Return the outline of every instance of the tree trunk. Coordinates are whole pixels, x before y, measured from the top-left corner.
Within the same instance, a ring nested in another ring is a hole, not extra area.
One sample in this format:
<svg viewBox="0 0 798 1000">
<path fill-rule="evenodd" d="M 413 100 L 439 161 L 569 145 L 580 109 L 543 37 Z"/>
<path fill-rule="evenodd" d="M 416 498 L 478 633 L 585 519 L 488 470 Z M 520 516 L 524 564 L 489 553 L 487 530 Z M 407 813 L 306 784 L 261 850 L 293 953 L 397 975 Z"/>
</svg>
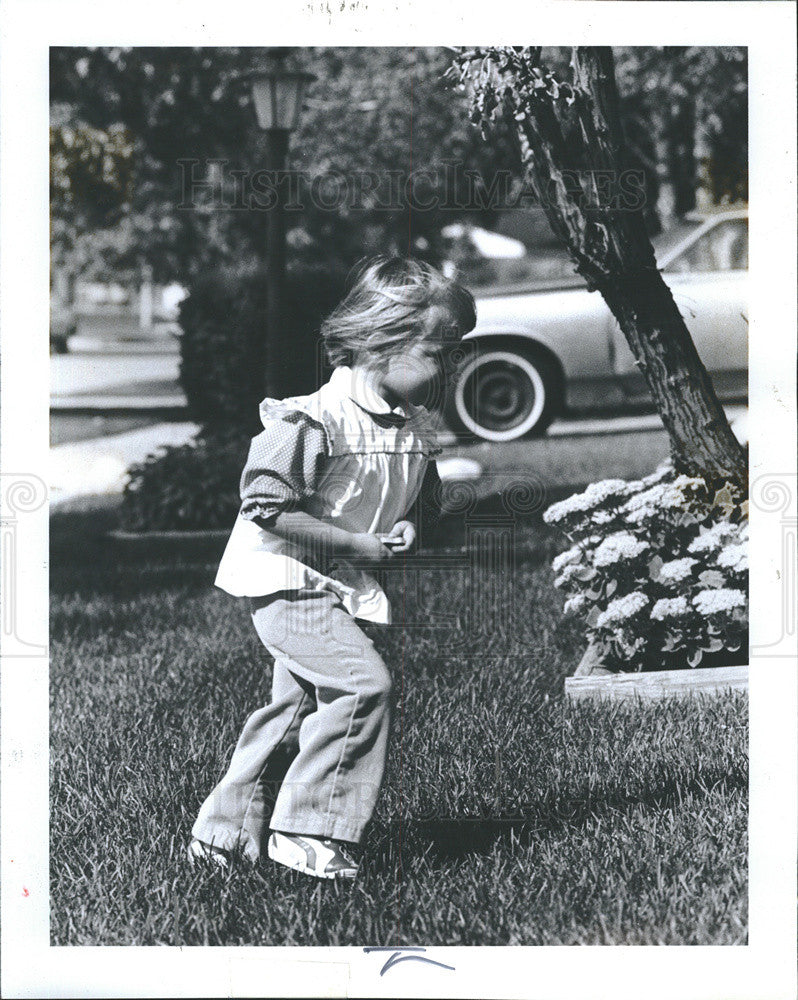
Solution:
<svg viewBox="0 0 798 1000">
<path fill-rule="evenodd" d="M 666 136 L 667 128 L 664 116 L 661 110 L 652 114 L 652 124 L 655 135 L 656 160 L 660 186 L 658 195 L 657 210 L 663 231 L 673 227 L 676 220 L 676 194 L 672 176 L 669 170 L 669 149 Z"/>
<path fill-rule="evenodd" d="M 140 281 L 138 303 L 138 317 L 140 330 L 148 333 L 152 331 L 154 314 L 154 301 L 153 270 L 149 264 L 143 264 L 140 269 Z"/>
<path fill-rule="evenodd" d="M 561 84 L 538 66 L 539 49 L 481 50 L 497 61 L 505 99 L 517 124 L 528 176 L 542 204 L 555 234 L 563 241 L 590 288 L 599 290 L 621 327 L 652 394 L 670 438 L 671 452 L 677 469 L 703 476 L 713 485 L 729 479 L 743 492 L 747 484 L 746 454 L 732 432 L 686 326 L 656 264 L 641 205 L 628 197 L 632 178 L 624 172 L 626 162 L 611 48 L 586 47 L 573 50 L 573 86 Z M 485 93 L 498 87 L 494 79 L 477 87 L 478 105 L 483 116 L 491 115 L 496 100 L 485 101 Z"/>
<path fill-rule="evenodd" d="M 604 274 L 596 274 L 596 285 L 621 326 L 637 362 L 644 375 L 670 439 L 674 464 L 693 474 L 704 476 L 712 482 L 730 478 L 744 491 L 748 485 L 745 452 L 734 435 L 671 292 L 657 269 L 652 247 L 645 230 L 642 211 L 625 212 L 629 223 L 622 229 L 629 242 L 616 261 L 610 260 Z M 621 172 L 625 163 L 612 49 L 591 47 L 574 50 L 574 78 L 592 97 L 597 140 L 607 143 L 606 157 L 614 161 L 614 170 Z M 683 140 L 690 146 L 694 137 L 692 125 Z"/>
<path fill-rule="evenodd" d="M 674 462 L 681 471 L 706 478 L 713 485 L 729 479 L 745 490 L 747 477 L 744 452 L 729 426 L 724 412 L 717 400 L 712 385 L 670 291 L 657 270 L 621 275 L 598 285 L 599 289 L 619 323 L 650 389 L 656 406 L 670 439 Z"/>
</svg>

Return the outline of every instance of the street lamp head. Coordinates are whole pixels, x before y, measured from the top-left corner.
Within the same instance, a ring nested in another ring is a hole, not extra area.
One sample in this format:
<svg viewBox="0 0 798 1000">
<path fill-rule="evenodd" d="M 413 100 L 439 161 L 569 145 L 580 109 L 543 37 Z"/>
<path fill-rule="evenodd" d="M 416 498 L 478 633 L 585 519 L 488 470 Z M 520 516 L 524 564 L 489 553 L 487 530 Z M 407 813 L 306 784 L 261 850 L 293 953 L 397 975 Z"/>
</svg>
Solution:
<svg viewBox="0 0 798 1000">
<path fill-rule="evenodd" d="M 254 105 L 259 125 L 263 129 L 269 131 L 292 131 L 297 127 L 302 109 L 302 104 L 305 87 L 316 78 L 313 74 L 284 66 L 282 59 L 275 53 L 268 67 L 255 69 L 246 75 L 250 83 Z"/>
</svg>

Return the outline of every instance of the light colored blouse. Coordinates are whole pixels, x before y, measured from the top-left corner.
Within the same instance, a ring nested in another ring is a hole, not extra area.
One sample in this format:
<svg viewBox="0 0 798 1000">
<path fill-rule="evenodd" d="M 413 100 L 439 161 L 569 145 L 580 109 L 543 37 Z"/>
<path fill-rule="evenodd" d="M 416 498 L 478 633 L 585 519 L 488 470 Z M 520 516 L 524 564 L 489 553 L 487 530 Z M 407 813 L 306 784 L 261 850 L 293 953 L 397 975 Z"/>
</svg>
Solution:
<svg viewBox="0 0 798 1000">
<path fill-rule="evenodd" d="M 322 521 L 353 532 L 389 533 L 397 521 L 404 519 L 420 496 L 424 509 L 421 517 L 428 526 L 434 516 L 438 479 L 433 457 L 441 452 L 429 410 L 421 406 L 390 407 L 361 368 L 337 367 L 329 381 L 313 394 L 280 400 L 264 399 L 259 410 L 265 430 L 253 439 L 241 480 L 242 505 L 218 569 L 215 585 L 235 596 L 256 596 L 293 589 L 332 590 L 352 616 L 385 624 L 391 621 L 390 603 L 381 586 L 371 574 L 339 558 L 333 564 L 322 550 L 316 553 L 268 530 L 268 521 L 283 510 L 303 510 Z"/>
</svg>

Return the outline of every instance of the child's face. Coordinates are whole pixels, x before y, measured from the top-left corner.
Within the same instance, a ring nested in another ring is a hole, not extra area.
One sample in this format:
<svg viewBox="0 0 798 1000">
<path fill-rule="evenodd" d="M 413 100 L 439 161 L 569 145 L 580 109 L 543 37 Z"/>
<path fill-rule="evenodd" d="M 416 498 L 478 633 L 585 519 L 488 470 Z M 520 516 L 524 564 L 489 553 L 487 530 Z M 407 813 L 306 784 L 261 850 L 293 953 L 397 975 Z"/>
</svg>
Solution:
<svg viewBox="0 0 798 1000">
<path fill-rule="evenodd" d="M 447 374 L 446 358 L 452 346 L 451 340 L 444 339 L 438 332 L 431 332 L 422 339 L 414 340 L 407 347 L 389 356 L 382 367 L 381 380 L 383 391 L 390 397 L 389 402 L 420 404 L 428 401 L 436 388 L 443 387 Z"/>
</svg>

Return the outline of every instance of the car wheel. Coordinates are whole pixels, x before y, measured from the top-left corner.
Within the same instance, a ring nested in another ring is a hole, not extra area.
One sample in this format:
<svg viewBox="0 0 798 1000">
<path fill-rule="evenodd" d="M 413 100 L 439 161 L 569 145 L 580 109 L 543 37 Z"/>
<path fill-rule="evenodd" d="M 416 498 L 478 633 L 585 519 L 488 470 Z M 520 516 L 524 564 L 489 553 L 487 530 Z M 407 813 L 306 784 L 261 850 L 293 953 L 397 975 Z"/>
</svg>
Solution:
<svg viewBox="0 0 798 1000">
<path fill-rule="evenodd" d="M 491 348 L 482 345 L 475 355 L 465 362 L 456 375 L 452 397 L 454 416 L 458 425 L 485 441 L 505 442 L 545 432 L 556 414 L 559 403 L 558 378 L 555 365 L 541 354 L 504 347 Z"/>
</svg>

